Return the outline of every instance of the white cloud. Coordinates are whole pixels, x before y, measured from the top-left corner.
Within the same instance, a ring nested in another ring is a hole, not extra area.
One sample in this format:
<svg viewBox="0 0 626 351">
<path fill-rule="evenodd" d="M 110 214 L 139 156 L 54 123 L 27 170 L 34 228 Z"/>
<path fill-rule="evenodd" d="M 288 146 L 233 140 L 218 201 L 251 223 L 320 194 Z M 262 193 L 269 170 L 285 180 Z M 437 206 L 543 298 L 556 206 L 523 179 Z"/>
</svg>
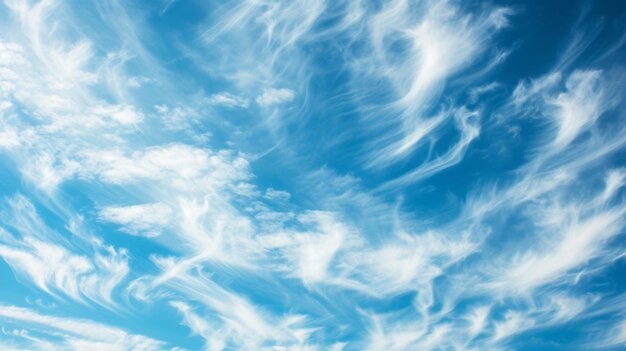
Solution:
<svg viewBox="0 0 626 351">
<path fill-rule="evenodd" d="M 153 82 L 152 81 L 151 79 L 143 76 L 135 76 L 128 78 L 126 81 L 127 86 L 131 88 L 141 88 L 144 84 L 149 83 Z"/>
<path fill-rule="evenodd" d="M 154 107 L 159 114 L 165 126 L 169 129 L 176 131 L 182 130 L 186 131 L 194 136 L 198 136 L 199 135 L 194 129 L 198 122 L 201 121 L 202 115 L 194 108 L 187 106 L 176 106 L 172 108 L 166 105 L 155 105 Z"/>
<path fill-rule="evenodd" d="M 504 283 L 504 287 L 513 291 L 523 292 L 536 287 L 562 279 L 564 274 L 577 267 L 589 261 L 601 253 L 602 246 L 610 238 L 620 233 L 623 226 L 623 216 L 626 211 L 621 209 L 598 213 L 585 218 L 580 218 L 578 213 L 571 214 L 558 209 L 550 214 L 564 221 L 563 227 L 552 228 L 551 230 L 558 229 L 552 245 L 547 245 L 541 253 L 531 252 L 514 258 L 513 265 L 508 272 Z"/>
<path fill-rule="evenodd" d="M 363 349 L 370 351 L 378 351 L 391 350 L 395 351 L 412 350 L 437 350 L 448 344 L 452 330 L 451 326 L 447 324 L 438 324 L 431 327 L 426 323 L 422 323 L 415 320 L 403 319 L 393 314 L 386 315 L 368 315 L 372 325 L 369 331 L 368 337 Z"/>
<path fill-rule="evenodd" d="M 140 335 L 132 334 L 120 329 L 87 320 L 45 315 L 26 308 L 5 305 L 0 307 L 0 320 L 18 322 L 23 326 L 36 333 L 43 333 L 57 341 L 55 343 L 47 342 L 43 345 L 44 349 L 63 350 L 82 350 L 86 349 L 105 350 L 132 350 L 155 351 L 168 349 L 164 342 Z M 34 342 L 33 346 L 37 348 L 37 339 L 25 338 L 27 342 L 25 346 L 29 348 L 28 343 Z"/>
<path fill-rule="evenodd" d="M 242 108 L 246 108 L 249 103 L 247 99 L 228 93 L 219 93 L 210 96 L 206 98 L 206 102 L 210 105 L 219 105 L 231 108 L 237 107 Z"/>
<path fill-rule="evenodd" d="M 318 0 L 227 3 L 211 11 L 196 50 L 183 39 L 176 47 L 193 67 L 175 73 L 178 64 L 161 65 L 142 44 L 153 32 L 133 21 L 141 11 L 112 2 L 96 6 L 93 17 L 75 20 L 73 5 L 47 0 L 35 4 L 10 0 L 11 20 L 3 26 L 13 42 L 0 41 L 0 147 L 19 172 L 14 182 L 45 210 L 47 225 L 25 201 L 10 199 L 1 218 L 0 255 L 21 282 L 44 300 L 37 309 L 101 305 L 124 316 L 169 302 L 192 333 L 204 339 L 206 349 L 295 350 L 496 350 L 505 349 L 510 338 L 533 328 L 554 326 L 583 316 L 596 299 L 572 295 L 570 287 L 601 271 L 623 253 L 623 248 L 605 245 L 624 231 L 623 168 L 606 173 L 604 190 L 599 190 L 609 154 L 623 148 L 621 127 L 608 131 L 597 121 L 613 106 L 606 74 L 595 71 L 553 72 L 534 80 L 522 80 L 503 107 L 477 104 L 482 111 L 454 105 L 468 94 L 471 100 L 499 87 L 496 83 L 484 85 L 488 73 L 512 51 L 490 47 L 497 31 L 509 25 L 510 9 L 485 6 L 469 11 L 453 2 L 417 2 L 393 0 L 372 7 L 363 0 L 344 5 Z M 18 326 L 0 348 L 55 349 L 161 349 L 164 343 L 91 322 L 55 317 L 10 306 L 0 312 L 0 318 Z M 489 139 L 500 130 L 491 117 L 510 113 L 505 122 L 527 123 L 540 130 L 547 125 L 521 118 L 539 116 L 551 121 L 532 151 L 521 147 L 511 160 L 527 162 L 485 185 L 439 183 L 405 194 L 406 186 L 427 179 L 462 162 L 479 136 L 484 137 L 474 155 L 489 165 L 494 149 Z M 316 78 L 317 53 L 329 53 L 345 87 L 319 110 Z M 326 159 L 307 156 L 311 134 L 309 112 L 332 119 L 313 122 L 325 128 L 322 143 L 333 158 L 340 149 L 346 168 L 341 175 L 327 167 L 311 173 Z M 129 250 L 106 245 L 111 238 L 100 226 L 105 221 L 119 225 L 121 231 L 146 237 L 170 256 L 152 255 L 132 237 L 118 238 L 130 243 Z M 253 102 L 264 108 L 297 100 L 306 103 L 290 116 L 275 107 L 240 111 Z M 200 83 L 205 77 L 238 95 L 224 92 L 205 97 Z M 295 194 L 271 188 L 267 184 L 285 184 Z M 96 33 L 88 21 L 114 29 Z M 621 326 L 616 324 L 614 343 L 623 342 Z M 359 170 L 350 164 L 360 161 L 376 169 Z M 227 145 L 231 150 L 220 151 L 199 145 Z M 104 204 L 93 219 L 90 203 Z M 432 190 L 435 206 L 420 197 Z M 126 291 L 139 300 L 123 305 Z M 113 37 L 114 48 L 95 39 Z M 345 110 L 358 118 L 333 118 Z M 276 128 L 276 122 L 293 124 L 294 128 Z M 361 304 L 377 312 L 354 311 Z M 620 117 L 606 121 L 618 126 Z"/>
<path fill-rule="evenodd" d="M 287 103 L 292 101 L 295 97 L 295 92 L 292 90 L 283 88 L 279 89 L 270 88 L 265 90 L 261 95 L 257 96 L 256 100 L 257 104 L 263 106 L 267 106 Z"/>
<path fill-rule="evenodd" d="M 516 334 L 533 327 L 534 323 L 532 320 L 526 318 L 523 314 L 517 313 L 513 311 L 507 311 L 504 317 L 501 321 L 496 321 L 494 328 L 494 339 L 498 341 Z"/>
<path fill-rule="evenodd" d="M 9 129 L 0 132 L 0 148 L 2 148 L 9 149 L 14 148 L 20 145 L 20 142 L 18 134 L 15 130 Z"/>
<path fill-rule="evenodd" d="M 468 94 L 469 97 L 472 102 L 475 103 L 477 102 L 479 97 L 490 92 L 492 92 L 498 89 L 502 88 L 502 84 L 501 84 L 497 82 L 492 82 L 487 84 L 475 87 L 470 90 Z"/>
<path fill-rule="evenodd" d="M 119 150 L 108 151 L 94 150 L 87 150 L 82 153 L 84 162 L 81 166 L 81 174 L 87 177 L 98 177 L 104 181 L 119 184 L 136 182 L 142 180 L 167 181 L 172 187 L 193 189 L 198 186 L 207 189 L 218 189 L 237 180 L 245 180 L 248 176 L 248 164 L 246 160 L 227 151 L 215 152 L 182 144 L 174 144 L 149 148 L 142 151 L 135 151 L 129 154 Z"/>
<path fill-rule="evenodd" d="M 553 117 L 557 126 L 557 135 L 553 142 L 554 146 L 560 150 L 569 144 L 579 135 L 593 124 L 603 112 L 606 107 L 603 96 L 602 86 L 600 84 L 600 71 L 576 71 L 571 74 L 566 82 L 566 92 L 561 93 L 556 98 L 548 101 L 558 108 Z"/>
<path fill-rule="evenodd" d="M 117 308 L 117 303 L 112 300 L 112 292 L 125 278 L 129 271 L 128 258 L 125 250 L 117 250 L 112 247 L 100 244 L 85 252 L 79 252 L 80 250 L 66 243 L 62 236 L 48 228 L 41 220 L 30 202 L 20 195 L 10 200 L 10 211 L 3 213 L 3 224 L 15 228 L 21 236 L 17 238 L 10 234 L 0 235 L 0 255 L 16 274 L 24 279 L 25 283 L 32 284 L 54 297 L 67 297 L 80 302 L 90 301 L 109 308 Z M 6 223 L 6 216 L 10 216 L 11 224 Z"/>
<path fill-rule="evenodd" d="M 429 177 L 443 170 L 458 164 L 463 158 L 472 141 L 480 135 L 479 113 L 475 111 L 469 111 L 463 108 L 455 112 L 455 120 L 461 132 L 460 140 L 454 145 L 444 154 L 422 164 L 405 174 L 382 185 L 381 188 L 385 189 L 409 184 Z"/>
<path fill-rule="evenodd" d="M 186 303 L 174 302 L 173 306 L 183 315 L 184 321 L 194 332 L 205 338 L 208 346 L 215 346 L 215 350 L 220 350 L 223 345 L 232 346 L 242 349 L 263 349 L 263 345 L 271 344 L 278 348 L 282 347 L 287 348 L 301 346 L 307 350 L 305 343 L 310 333 L 308 329 L 300 326 L 304 321 L 302 317 L 290 315 L 276 316 L 256 306 L 245 298 L 224 288 L 205 276 L 193 274 L 188 267 L 180 267 L 178 262 L 168 259 L 160 259 L 155 262 L 162 268 L 165 275 L 156 277 L 150 284 L 166 285 L 193 300 L 201 304 L 211 312 L 204 314 L 206 320 L 201 319 L 197 313 Z M 207 329 L 210 324 L 212 329 Z"/>
<path fill-rule="evenodd" d="M 11 245 L 0 244 L 0 255 L 16 274 L 54 297 L 66 296 L 78 301 L 88 300 L 109 307 L 116 307 L 116 303 L 112 299 L 112 292 L 126 276 L 129 270 L 127 257 L 125 253 L 116 251 L 110 247 L 105 253 L 97 253 L 91 257 L 77 255 L 60 246 L 40 241 L 26 237 L 22 243 Z"/>
<path fill-rule="evenodd" d="M 20 170 L 25 178 L 33 183 L 46 192 L 51 193 L 63 182 L 71 178 L 79 171 L 80 167 L 79 163 L 75 161 L 62 158 L 58 159 L 51 153 L 43 151 L 44 152 L 33 152 L 27 160 L 25 160 Z"/>
<path fill-rule="evenodd" d="M 297 233 L 290 235 L 295 245 L 287 249 L 285 253 L 288 260 L 295 266 L 291 273 L 302 280 L 305 285 L 317 283 L 323 283 L 329 280 L 328 271 L 335 256 L 352 234 L 348 228 L 334 218 L 333 214 L 318 212 L 312 212 L 300 216 L 299 221 L 305 224 L 314 224 L 318 229 L 314 232 Z"/>
<path fill-rule="evenodd" d="M 175 308 L 183 315 L 183 324 L 189 327 L 189 328 L 193 333 L 202 337 L 206 341 L 206 350 L 217 351 L 224 350 L 226 347 L 228 336 L 226 331 L 221 329 L 219 326 L 209 324 L 207 320 L 195 313 L 191 306 L 183 302 L 178 301 L 174 301 L 169 304 Z"/>
<path fill-rule="evenodd" d="M 618 346 L 622 346 L 626 345 L 626 320 L 622 320 L 615 324 L 615 325 L 606 336 L 606 339 L 597 343 L 595 346 L 603 347 Z"/>
<path fill-rule="evenodd" d="M 153 204 L 148 204 L 128 206 L 116 206 L 106 207 L 100 210 L 99 217 L 103 220 L 122 225 L 122 230 L 135 235 L 142 235 L 150 237 L 159 235 L 161 231 L 171 220 L 172 210 L 166 205 L 158 203 Z"/>
<path fill-rule="evenodd" d="M 556 86 L 561 81 L 561 74 L 558 72 L 554 72 L 540 78 L 528 81 L 521 81 L 514 90 L 511 98 L 514 105 L 520 107 L 531 99 L 532 99 L 538 96 L 542 99 L 545 98 L 545 93 Z"/>
<path fill-rule="evenodd" d="M 121 124 L 136 124 L 141 123 L 144 117 L 143 114 L 137 111 L 133 106 L 125 105 L 101 105 L 93 108 L 92 111 L 96 116 L 103 118 L 109 118 Z"/>
<path fill-rule="evenodd" d="M 476 336 L 482 332 L 485 328 L 489 322 L 488 318 L 490 313 L 490 308 L 485 306 L 481 306 L 471 310 L 466 316 L 466 318 L 469 324 L 469 333 L 472 337 Z"/>
<path fill-rule="evenodd" d="M 291 195 L 289 192 L 281 190 L 277 190 L 272 188 L 268 188 L 263 196 L 269 200 L 286 201 L 290 199 Z"/>
<path fill-rule="evenodd" d="M 385 80 L 391 87 L 390 101 L 382 106 L 363 106 L 366 128 L 374 132 L 384 130 L 372 141 L 370 155 L 366 158 L 367 166 L 383 167 L 407 157 L 420 145 L 427 134 L 432 144 L 440 135 L 435 128 L 444 121 L 428 116 L 446 108 L 445 104 L 438 101 L 451 77 L 465 73 L 465 69 L 481 61 L 490 37 L 504 26 L 512 11 L 505 8 L 486 9 L 475 15 L 466 14 L 451 2 L 429 2 L 414 7 L 408 1 L 399 0 L 386 3 L 381 10 L 373 14 L 368 22 L 368 42 L 371 48 L 371 55 L 356 60 L 351 68 L 355 72 L 354 89 L 357 95 L 368 91 L 364 85 L 367 81 L 375 89 L 381 89 L 380 80 Z M 382 94 L 377 91 L 370 93 L 375 96 Z"/>
<path fill-rule="evenodd" d="M 26 277 L 41 289 L 48 293 L 57 294 L 49 288 L 53 288 L 77 300 L 81 299 L 79 288 L 79 277 L 90 273 L 95 269 L 90 261 L 87 257 L 73 255 L 64 248 L 51 244 L 46 243 L 30 238 L 26 238 L 20 247 L 15 247 L 4 245 L 0 245 L 0 255 L 11 267 L 15 272 Z"/>
<path fill-rule="evenodd" d="M 428 307 L 432 302 L 430 297 L 432 285 L 432 280 L 441 275 L 448 264 L 455 262 L 463 258 L 471 252 L 473 245 L 464 239 L 454 242 L 437 239 L 434 232 L 410 238 L 406 241 L 402 240 L 395 244 L 387 245 L 374 252 L 369 262 L 369 271 L 373 273 L 370 277 L 365 277 L 373 286 L 373 291 L 385 293 L 398 293 L 415 289 L 419 291 L 424 299 L 422 307 Z M 374 263 L 378 258 L 382 261 L 381 266 Z"/>
<path fill-rule="evenodd" d="M 609 171 L 606 177 L 605 182 L 605 188 L 602 194 L 598 199 L 601 203 L 605 203 L 611 199 L 617 192 L 620 189 L 626 185 L 626 169 L 615 169 Z"/>
</svg>

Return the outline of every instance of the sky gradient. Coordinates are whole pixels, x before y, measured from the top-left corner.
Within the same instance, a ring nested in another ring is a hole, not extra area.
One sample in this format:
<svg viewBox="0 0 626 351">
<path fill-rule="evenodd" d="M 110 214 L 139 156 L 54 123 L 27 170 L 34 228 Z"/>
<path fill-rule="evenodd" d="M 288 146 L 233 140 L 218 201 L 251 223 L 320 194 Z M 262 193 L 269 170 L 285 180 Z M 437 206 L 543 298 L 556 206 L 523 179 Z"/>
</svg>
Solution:
<svg viewBox="0 0 626 351">
<path fill-rule="evenodd" d="M 305 351 L 626 350 L 626 67 L 626 1 L 367 1 L 295 0 L 201 1 L 197 0 L 107 1 L 4 0 L 0 5 L 0 350 L 244 350 Z"/>
</svg>

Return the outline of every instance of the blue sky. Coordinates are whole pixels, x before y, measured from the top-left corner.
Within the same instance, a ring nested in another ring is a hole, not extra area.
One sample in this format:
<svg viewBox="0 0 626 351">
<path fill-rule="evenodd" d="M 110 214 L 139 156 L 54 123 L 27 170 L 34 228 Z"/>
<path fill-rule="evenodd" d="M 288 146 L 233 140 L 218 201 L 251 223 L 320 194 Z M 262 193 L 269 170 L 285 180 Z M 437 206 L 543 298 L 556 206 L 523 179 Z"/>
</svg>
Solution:
<svg viewBox="0 0 626 351">
<path fill-rule="evenodd" d="M 622 1 L 525 1 L 521 2 L 265 0 L 233 1 L 54 1 L 3 0 L 0 13 L 0 350 L 367 350 L 626 350 L 626 157 L 626 69 L 626 4 Z"/>
</svg>

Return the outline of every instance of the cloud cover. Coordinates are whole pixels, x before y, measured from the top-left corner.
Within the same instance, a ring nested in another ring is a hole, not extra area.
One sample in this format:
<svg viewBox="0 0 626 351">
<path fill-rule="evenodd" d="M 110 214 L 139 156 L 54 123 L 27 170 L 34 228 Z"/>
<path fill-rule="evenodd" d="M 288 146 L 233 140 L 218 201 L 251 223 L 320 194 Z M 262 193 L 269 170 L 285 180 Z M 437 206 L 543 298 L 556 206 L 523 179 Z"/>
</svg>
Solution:
<svg viewBox="0 0 626 351">
<path fill-rule="evenodd" d="M 0 6 L 0 348 L 10 350 L 446 350 L 571 350 L 622 349 L 625 345 L 625 185 L 624 42 L 626 7 L 620 4 L 523 3 L 470 5 L 454 1 L 228 1 L 218 4 L 179 1 L 82 3 L 6 0 Z"/>
</svg>

